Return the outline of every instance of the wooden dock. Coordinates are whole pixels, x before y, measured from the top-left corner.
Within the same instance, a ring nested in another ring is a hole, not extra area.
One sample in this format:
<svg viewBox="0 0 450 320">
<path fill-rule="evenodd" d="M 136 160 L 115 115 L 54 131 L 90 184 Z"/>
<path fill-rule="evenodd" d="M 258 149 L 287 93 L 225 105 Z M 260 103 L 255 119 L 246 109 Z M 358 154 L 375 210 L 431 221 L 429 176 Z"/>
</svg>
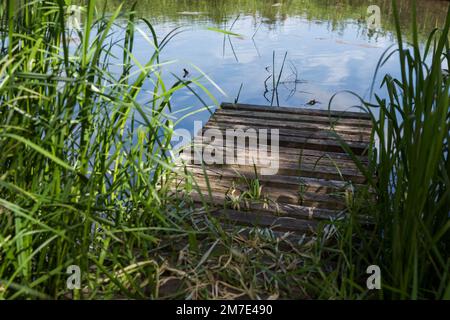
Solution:
<svg viewBox="0 0 450 320">
<path fill-rule="evenodd" d="M 369 116 L 364 113 L 263 106 L 224 103 L 212 116 L 202 129 L 202 133 L 212 130 L 223 132 L 234 130 L 278 130 L 278 169 L 276 174 L 264 174 L 263 167 L 254 161 L 243 164 L 235 163 L 198 163 L 193 153 L 183 154 L 182 168 L 194 178 L 192 191 L 188 194 L 195 202 L 213 205 L 213 214 L 224 221 L 227 225 L 234 224 L 269 228 L 275 232 L 311 233 L 315 231 L 319 221 L 337 218 L 346 208 L 345 196 L 350 187 L 357 188 L 365 184 L 365 179 L 343 148 L 339 139 L 343 139 L 351 149 L 363 162 L 367 163 L 367 153 L 371 132 L 371 122 Z M 244 147 L 233 145 L 232 149 L 239 155 L 246 155 L 252 160 L 259 154 L 248 145 Z M 214 146 L 224 154 L 230 151 L 230 145 L 220 141 L 215 144 L 209 139 L 206 145 Z M 268 141 L 257 141 L 265 144 L 271 156 L 275 155 L 275 144 L 269 137 Z M 195 139 L 192 149 L 202 143 L 200 151 L 205 149 L 205 136 Z M 186 182 L 182 179 L 177 182 L 182 184 Z"/>
</svg>

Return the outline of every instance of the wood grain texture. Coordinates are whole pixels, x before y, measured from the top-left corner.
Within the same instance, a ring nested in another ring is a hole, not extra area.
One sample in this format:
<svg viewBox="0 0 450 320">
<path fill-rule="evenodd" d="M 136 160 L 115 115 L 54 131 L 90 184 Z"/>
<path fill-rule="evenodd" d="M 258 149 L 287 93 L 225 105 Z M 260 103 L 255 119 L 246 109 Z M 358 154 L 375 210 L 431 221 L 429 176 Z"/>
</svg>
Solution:
<svg viewBox="0 0 450 320">
<path fill-rule="evenodd" d="M 249 111 L 274 111 L 280 113 L 291 114 L 295 114 L 323 116 L 327 117 L 328 116 L 339 118 L 366 119 L 370 121 L 370 115 L 362 112 L 357 112 L 353 111 L 356 108 L 352 108 L 352 111 L 349 110 L 344 111 L 328 110 L 321 110 L 309 108 L 283 107 L 275 107 L 256 105 L 246 104 L 242 104 L 222 103 L 221 106 L 222 109 L 251 110 Z"/>
<path fill-rule="evenodd" d="M 331 221 L 342 217 L 346 208 L 346 195 L 356 188 L 364 188 L 366 180 L 350 156 L 343 149 L 344 142 L 364 165 L 368 165 L 367 151 L 371 140 L 371 119 L 367 114 L 351 111 L 320 110 L 300 108 L 271 107 L 254 105 L 223 103 L 201 130 L 202 136 L 198 136 L 184 155 L 177 160 L 179 166 L 190 178 L 177 178 L 173 184 L 173 190 L 182 190 L 181 194 L 201 206 L 210 208 L 213 216 L 223 221 L 224 225 L 239 225 L 269 228 L 278 233 L 291 232 L 301 235 L 316 233 L 320 221 Z M 248 145 L 248 135 L 243 145 L 238 145 L 232 131 L 237 130 L 248 132 L 253 130 L 257 132 L 265 128 L 269 134 L 269 141 L 257 141 L 267 148 L 268 152 L 263 154 Z M 271 158 L 276 155 L 271 153 L 270 130 L 278 129 L 279 141 L 277 158 L 279 167 L 276 175 L 262 175 L 265 165 L 261 164 L 261 157 Z M 192 152 L 193 148 L 202 152 L 207 151 L 222 161 L 196 163 Z M 221 139 L 215 140 L 202 135 L 210 129 L 220 132 Z M 237 155 L 244 159 L 246 163 L 237 163 Z M 232 145 L 225 143 L 232 136 Z M 226 157 L 233 154 L 233 163 L 228 162 L 232 159 Z"/>
</svg>

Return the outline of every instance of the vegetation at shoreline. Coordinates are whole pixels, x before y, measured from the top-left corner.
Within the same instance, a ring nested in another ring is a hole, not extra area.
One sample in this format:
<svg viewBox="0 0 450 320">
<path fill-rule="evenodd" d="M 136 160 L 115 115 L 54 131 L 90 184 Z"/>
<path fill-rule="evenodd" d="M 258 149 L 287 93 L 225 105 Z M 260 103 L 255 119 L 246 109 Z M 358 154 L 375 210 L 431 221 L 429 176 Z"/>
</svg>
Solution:
<svg viewBox="0 0 450 320">
<path fill-rule="evenodd" d="M 372 149 L 372 167 L 365 172 L 377 197 L 376 206 L 367 207 L 367 195 L 350 195 L 347 219 L 333 222 L 333 231 L 317 235 L 316 241 L 299 245 L 286 238 L 275 238 L 266 230 L 243 230 L 225 231 L 217 221 L 209 216 L 207 207 L 195 211 L 190 200 L 171 195 L 173 163 L 169 155 L 171 138 L 177 123 L 170 116 L 172 95 L 179 90 L 204 90 L 200 79 L 182 80 L 175 76 L 170 84 L 162 80 L 165 66 L 172 62 L 163 60 L 165 44 L 176 39 L 177 29 L 162 38 L 147 20 L 138 20 L 144 29 L 150 54 L 145 64 L 139 63 L 133 54 L 137 18 L 135 12 L 116 6 L 106 16 L 100 1 L 86 1 L 84 29 L 67 31 L 68 7 L 72 1 L 52 0 L 35 2 L 4 0 L 0 5 L 0 196 L 0 299 L 47 298 L 53 299 L 166 298 L 206 299 L 210 298 L 305 299 L 450 298 L 450 163 L 448 156 L 450 129 L 449 96 L 449 44 L 450 10 L 443 29 L 432 32 L 425 48 L 421 51 L 416 20 L 412 23 L 412 43 L 406 46 L 398 13 L 394 22 L 400 48 L 386 52 L 379 62 L 379 73 L 385 60 L 397 54 L 400 59 L 401 79 L 384 76 L 383 85 L 390 99 L 362 103 L 364 109 L 373 116 L 374 131 L 381 142 Z M 367 266 L 374 264 L 382 268 L 382 291 L 368 291 L 365 287 Z M 71 265 L 81 266 L 82 289 L 68 290 L 66 268 Z M 358 214 L 372 215 L 376 224 L 370 232 L 358 223 Z"/>
<path fill-rule="evenodd" d="M 219 27 L 225 29 L 227 25 L 232 24 L 236 16 L 254 16 L 256 24 L 261 23 L 269 25 L 282 24 L 289 16 L 300 16 L 314 23 L 328 23 L 331 30 L 343 30 L 348 23 L 357 23 L 360 27 L 360 33 L 367 33 L 366 23 L 367 7 L 369 3 L 365 0 L 272 0 L 268 1 L 238 0 L 231 1 L 225 0 L 189 0 L 185 1 L 169 0 L 138 0 L 136 9 L 140 16 L 156 21 L 176 21 L 189 25 L 198 22 L 211 21 Z M 419 14 L 417 18 L 417 26 L 420 39 L 426 38 L 431 30 L 444 24 L 446 14 L 445 3 L 439 0 L 427 0 L 417 2 Z M 380 8 L 382 23 L 381 33 L 395 33 L 396 28 L 391 0 L 381 0 L 376 3 Z M 402 32 L 410 38 L 412 37 L 410 25 L 410 19 L 412 15 L 412 6 L 410 0 L 397 0 L 397 5 L 399 12 L 399 20 Z M 104 5 L 112 12 L 122 1 L 119 0 L 98 0 L 99 7 Z M 133 2 L 123 4 L 129 7 Z"/>
<path fill-rule="evenodd" d="M 371 115 L 377 142 L 371 153 L 373 165 L 372 169 L 366 170 L 355 156 L 355 161 L 364 173 L 377 195 L 377 205 L 369 214 L 376 219 L 374 234 L 368 240 L 375 242 L 366 246 L 367 250 L 362 253 L 364 260 L 372 256 L 373 260 L 379 261 L 385 283 L 391 297 L 404 299 L 409 298 L 450 298 L 450 160 L 448 156 L 450 137 L 450 79 L 448 73 L 450 69 L 450 7 L 442 29 L 435 29 L 429 36 L 423 49 L 420 46 L 415 9 L 411 18 L 412 42 L 407 44 L 401 30 L 397 1 L 393 1 L 398 47 L 387 49 L 380 59 L 375 74 L 382 72 L 384 64 L 396 55 L 399 59 L 400 78 L 396 78 L 386 73 L 380 85 L 388 94 L 386 100 L 375 94 L 373 103 L 362 101 L 362 109 Z M 360 238 L 368 238 L 363 233 Z"/>
<path fill-rule="evenodd" d="M 396 79 L 387 74 L 383 80 L 384 87 L 389 93 L 389 99 L 383 100 L 375 95 L 379 118 L 374 129 L 380 140 L 377 150 L 378 164 L 377 170 L 379 203 L 379 224 L 383 228 L 380 252 L 384 252 L 384 266 L 390 286 L 397 289 L 394 296 L 399 298 L 440 297 L 450 299 L 450 160 L 448 155 L 450 139 L 450 78 L 448 72 L 450 68 L 450 9 L 445 24 L 441 30 L 435 30 L 428 39 L 423 53 L 420 49 L 416 19 L 414 12 L 412 19 L 412 43 L 406 46 L 398 22 L 396 25 L 401 78 Z"/>
<path fill-rule="evenodd" d="M 155 267 L 147 255 L 160 241 L 157 233 L 189 235 L 189 228 L 185 228 L 177 202 L 167 196 L 171 160 L 166 151 L 170 143 L 174 123 L 167 115 L 171 108 L 171 95 L 190 84 L 176 79 L 171 85 L 162 81 L 163 64 L 159 56 L 176 31 L 158 40 L 150 23 L 145 30 L 148 34 L 149 60 L 144 64 L 138 64 L 133 54 L 135 26 L 133 13 L 120 17 L 126 19 L 125 34 L 118 37 L 113 30 L 124 26 L 117 20 L 122 12 L 119 6 L 111 16 L 97 15 L 95 1 L 88 1 L 83 30 L 66 32 L 66 19 L 70 13 L 63 1 L 32 2 L 11 0 L 2 9 L 2 21 L 8 21 L 3 28 L 0 99 L 1 108 L 0 157 L 1 167 L 0 232 L 0 295 L 14 298 L 26 296 L 45 297 L 62 297 L 66 290 L 64 273 L 68 265 L 79 265 L 90 296 L 94 296 L 102 283 L 114 284 L 122 292 L 132 291 L 129 297 L 143 297 L 140 287 L 125 289 L 122 281 L 136 285 L 131 276 L 138 274 L 148 280 L 155 276 Z M 142 95 L 146 95 L 146 103 L 137 102 Z M 114 56 L 119 49 L 122 57 Z M 81 292 L 76 292 L 75 298 L 81 297 Z"/>
</svg>

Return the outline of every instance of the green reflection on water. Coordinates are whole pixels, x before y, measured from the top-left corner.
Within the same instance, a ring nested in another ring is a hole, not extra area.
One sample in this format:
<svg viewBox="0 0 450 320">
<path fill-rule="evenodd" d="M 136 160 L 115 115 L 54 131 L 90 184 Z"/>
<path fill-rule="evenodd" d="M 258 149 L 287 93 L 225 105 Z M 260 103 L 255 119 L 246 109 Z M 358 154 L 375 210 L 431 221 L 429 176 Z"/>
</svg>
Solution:
<svg viewBox="0 0 450 320">
<path fill-rule="evenodd" d="M 368 6 L 372 4 L 378 5 L 381 10 L 381 20 L 382 32 L 394 31 L 391 0 L 379 0 L 375 1 L 359 0 L 137 0 L 136 10 L 141 16 L 163 22 L 193 23 L 206 20 L 221 27 L 239 14 L 254 16 L 267 24 L 275 24 L 293 16 L 301 16 L 309 20 L 326 21 L 332 24 L 333 29 L 338 30 L 345 27 L 345 23 L 350 20 L 365 24 L 366 11 Z M 444 0 L 418 0 L 418 28 L 422 35 L 429 33 L 432 29 L 443 25 L 445 19 L 446 11 L 449 2 Z M 411 16 L 411 0 L 397 0 L 400 14 L 401 24 L 407 37 L 410 28 Z M 107 10 L 111 10 L 119 4 L 121 0 L 98 0 L 99 8 L 106 4 Z M 132 2 L 130 1 L 125 5 L 130 7 Z"/>
</svg>

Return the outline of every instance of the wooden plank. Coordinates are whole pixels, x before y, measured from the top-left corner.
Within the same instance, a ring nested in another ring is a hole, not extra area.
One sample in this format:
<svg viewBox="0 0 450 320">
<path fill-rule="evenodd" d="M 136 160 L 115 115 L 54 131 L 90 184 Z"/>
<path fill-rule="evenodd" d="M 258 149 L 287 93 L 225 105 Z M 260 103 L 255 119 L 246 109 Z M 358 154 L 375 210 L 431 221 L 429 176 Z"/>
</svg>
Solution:
<svg viewBox="0 0 450 320">
<path fill-rule="evenodd" d="M 338 134 L 334 132 L 325 130 L 319 131 L 304 131 L 297 129 L 283 129 L 285 128 L 279 129 L 279 135 L 289 136 L 309 138 L 329 140 L 337 140 L 339 138 L 345 141 L 356 142 L 361 142 L 370 143 L 370 136 L 364 134 L 358 135 Z M 206 129 L 228 130 L 226 129 L 238 130 L 242 130 L 245 132 L 250 129 L 254 129 L 258 131 L 265 128 L 270 135 L 270 129 L 263 125 L 254 124 L 250 125 L 240 125 L 224 123 L 211 119 L 204 127 L 203 133 Z"/>
<path fill-rule="evenodd" d="M 324 151 L 339 152 L 343 153 L 344 151 L 341 143 L 336 140 L 329 140 L 310 138 L 299 137 L 293 136 L 289 136 L 279 135 L 278 142 L 279 146 L 285 147 L 316 150 Z M 356 154 L 359 155 L 364 155 L 366 152 L 368 147 L 367 143 L 354 142 L 350 141 L 345 144 Z M 209 143 L 209 137 L 201 136 L 203 137 L 197 136 L 196 138 L 196 142 L 200 143 L 200 138 L 203 138 L 204 143 Z M 221 131 L 223 141 L 225 141 L 232 138 L 232 136 L 226 136 L 226 132 Z M 267 139 L 268 146 L 270 145 L 271 139 Z M 245 139 L 248 141 L 248 138 Z"/>
<path fill-rule="evenodd" d="M 262 189 L 260 201 L 267 204 L 272 203 L 276 204 L 279 203 L 296 205 L 335 210 L 341 210 L 345 208 L 344 197 L 332 194 L 324 194 L 303 192 L 301 193 L 296 190 L 290 190 L 267 187 L 263 187 Z M 208 196 L 209 189 L 210 190 L 216 194 L 223 194 L 227 197 L 223 200 L 230 199 L 229 203 L 234 202 L 231 200 L 240 200 L 244 201 L 249 199 L 240 198 L 243 192 L 249 190 L 245 186 L 233 188 L 229 185 L 225 185 L 216 181 L 210 181 L 210 189 L 207 186 L 205 182 L 198 181 L 194 188 L 195 192 L 202 192 L 203 196 Z M 183 187 L 184 182 L 181 182 L 178 187 Z"/>
<path fill-rule="evenodd" d="M 349 182 L 332 180 L 328 180 L 296 176 L 272 175 L 274 176 L 261 176 L 257 179 L 262 183 L 269 186 L 275 186 L 287 188 L 297 188 L 300 186 L 304 187 L 306 192 L 329 193 L 346 190 L 352 185 Z M 256 179 L 254 173 L 240 173 L 239 177 L 235 171 L 231 169 L 221 168 L 216 169 L 207 167 L 206 172 L 209 179 L 217 179 L 229 181 L 247 179 Z M 197 179 L 205 179 L 204 170 L 199 166 L 194 166 L 189 168 L 189 172 Z M 354 184 L 351 186 L 358 188 L 362 187 L 363 185 Z"/>
<path fill-rule="evenodd" d="M 305 220 L 334 220 L 341 216 L 341 211 L 337 210 L 327 209 L 293 204 L 279 203 L 267 202 L 269 203 L 263 203 L 260 201 L 256 201 L 248 200 L 248 201 L 240 203 L 240 209 L 246 211 L 256 211 L 278 216 L 286 216 Z M 195 202 L 200 203 L 204 200 L 210 204 L 217 208 L 232 207 L 229 205 L 225 207 L 226 197 L 223 193 L 212 192 L 210 197 L 208 193 L 203 193 L 202 196 L 196 191 L 191 191 L 188 196 L 190 198 Z"/>
<path fill-rule="evenodd" d="M 354 163 L 350 155 L 342 152 L 336 152 L 323 150 L 305 149 L 294 148 L 282 146 L 279 146 L 279 154 L 283 154 L 287 156 L 291 156 L 298 159 L 301 155 L 303 160 L 305 158 L 311 159 L 315 159 L 314 161 L 321 159 L 327 159 L 331 161 L 350 165 Z M 250 152 L 259 151 L 249 147 L 244 148 L 235 145 L 235 151 L 240 152 L 245 150 Z M 368 159 L 367 155 L 355 155 L 356 158 L 364 164 L 368 164 Z M 196 143 L 198 139 L 196 139 L 189 150 L 189 145 L 184 148 L 188 154 L 190 149 L 192 153 L 192 148 L 196 146 L 205 147 L 200 143 Z M 225 142 L 222 141 L 222 145 L 218 142 L 214 142 L 207 144 L 213 147 L 220 147 L 224 148 Z M 270 156 L 270 146 L 267 146 L 268 153 Z M 260 146 L 265 147 L 264 144 Z"/>
<path fill-rule="evenodd" d="M 261 202 L 247 201 L 246 204 L 242 203 L 240 210 L 247 211 L 255 211 L 278 216 L 286 216 L 303 220 L 313 220 L 320 221 L 324 220 L 332 222 L 338 219 L 342 219 L 346 215 L 345 211 L 324 209 L 312 207 L 289 204 L 278 203 L 276 204 L 272 203 L 262 204 Z M 224 208 L 224 195 L 222 194 L 212 193 L 212 199 L 208 195 L 204 195 L 204 198 L 209 200 L 211 204 L 216 205 L 216 209 L 213 208 L 213 211 L 220 208 Z M 374 226 L 374 218 L 366 215 L 359 215 L 357 218 L 361 223 L 367 227 Z M 199 207 L 203 208 L 199 194 L 196 192 L 191 192 L 190 196 L 192 200 L 196 201 Z M 229 209 L 236 210 L 229 207 L 227 208 Z"/>
<path fill-rule="evenodd" d="M 257 226 L 245 227 L 237 225 L 231 225 L 224 222 L 222 224 L 223 229 L 230 234 L 236 237 L 238 236 L 245 239 L 249 239 L 255 235 L 255 232 L 261 236 L 265 237 L 270 235 L 275 239 L 282 241 L 277 241 L 277 244 L 281 250 L 289 251 L 292 250 L 292 245 L 301 245 L 305 246 L 312 245 L 315 240 L 314 236 L 304 234 L 298 234 L 294 232 L 290 231 L 275 231 L 265 227 L 263 228 Z M 267 230 L 270 230 L 270 233 L 267 233 Z"/>
<path fill-rule="evenodd" d="M 221 115 L 227 116 L 249 118 L 260 119 L 264 120 L 268 119 L 277 120 L 284 120 L 288 119 L 292 121 L 312 123 L 318 123 L 328 125 L 334 125 L 338 124 L 343 125 L 347 125 L 357 127 L 364 127 L 371 128 L 372 126 L 370 119 L 354 119 L 333 117 L 313 115 L 296 114 L 292 114 L 278 113 L 277 109 L 268 111 L 257 111 L 259 112 L 236 109 L 220 109 L 215 112 L 215 114 L 220 117 Z"/>
<path fill-rule="evenodd" d="M 193 152 L 203 151 L 209 154 L 213 151 L 213 156 L 217 155 L 224 163 L 229 162 L 236 163 L 239 157 L 251 164 L 256 163 L 259 167 L 265 159 L 260 159 L 265 156 L 272 160 L 276 160 L 280 163 L 289 163 L 297 165 L 302 164 L 312 165 L 318 167 L 322 166 L 331 168 L 333 170 L 337 171 L 341 169 L 347 169 L 356 171 L 358 175 L 360 171 L 355 163 L 351 161 L 347 161 L 336 159 L 331 159 L 324 155 L 320 157 L 310 156 L 306 156 L 302 154 L 289 154 L 283 153 L 283 149 L 279 149 L 277 154 L 270 152 L 259 153 L 260 150 L 257 150 L 253 148 L 234 148 L 224 147 L 219 144 L 213 143 L 209 145 L 210 150 L 205 150 L 205 145 L 196 145 L 198 149 L 192 150 L 186 149 L 181 158 L 190 164 L 195 163 L 193 159 Z M 269 146 L 266 150 L 270 150 Z"/>
<path fill-rule="evenodd" d="M 258 212 L 245 212 L 228 209 L 222 209 L 214 212 L 213 215 L 220 219 L 224 219 L 230 222 L 253 226 L 268 227 L 276 231 L 290 231 L 312 233 L 317 229 L 317 222 L 310 220 L 302 220 L 290 217 L 277 217 Z"/>
<path fill-rule="evenodd" d="M 341 202 L 343 201 L 343 194 L 350 189 L 341 189 L 327 190 L 327 192 L 317 192 L 315 187 L 310 189 L 306 186 L 298 185 L 294 186 L 290 185 L 283 188 L 268 182 L 258 180 L 261 186 L 262 194 L 268 197 L 273 196 L 271 199 L 275 201 L 280 197 L 289 197 L 296 200 L 295 202 L 289 201 L 278 201 L 281 202 L 299 204 L 300 198 L 309 199 L 316 201 Z M 238 178 L 232 179 L 223 179 L 218 176 L 208 176 L 208 181 L 212 189 L 225 192 L 235 189 L 237 191 L 236 195 L 240 194 L 244 191 L 250 190 L 249 187 L 246 181 Z M 193 186 L 197 185 L 204 190 L 207 186 L 206 178 L 201 176 L 195 176 L 194 179 Z M 186 181 L 182 179 L 181 184 L 184 184 Z"/>
<path fill-rule="evenodd" d="M 364 184 L 367 182 L 365 177 L 355 170 L 347 169 L 342 169 L 338 170 L 335 168 L 323 166 L 317 166 L 309 164 L 303 164 L 299 165 L 295 163 L 286 163 L 279 163 L 276 174 L 288 176 L 289 175 L 297 175 L 305 177 L 342 181 L 350 181 L 357 184 Z M 254 173 L 255 167 L 250 164 L 239 165 L 241 164 L 208 164 L 209 167 L 220 168 L 220 167 L 237 170 L 237 172 L 250 174 Z M 257 167 L 258 176 L 263 176 L 262 167 Z M 187 163 L 186 166 L 188 168 L 197 165 Z"/>
<path fill-rule="evenodd" d="M 329 116 L 341 118 L 366 119 L 370 119 L 370 115 L 366 113 L 362 112 L 348 111 L 325 110 L 317 109 L 289 107 L 274 107 L 257 105 L 247 104 L 242 104 L 222 103 L 221 106 L 222 109 L 233 109 L 255 111 L 270 111 L 272 110 L 288 114 L 302 114 L 306 115 Z"/>
<path fill-rule="evenodd" d="M 335 131 L 340 134 L 357 135 L 363 135 L 370 136 L 372 129 L 364 127 L 360 128 L 354 126 L 346 125 L 342 125 L 338 124 L 334 126 L 323 124 L 309 123 L 305 123 L 288 120 L 290 119 L 282 120 L 276 120 L 266 119 L 263 121 L 257 121 L 257 119 L 251 118 L 239 118 L 228 116 L 220 115 L 222 116 L 213 115 L 210 120 L 221 123 L 225 123 L 245 125 L 251 126 L 253 124 L 258 123 L 265 126 L 266 128 L 281 129 L 299 129 L 307 131 Z"/>
</svg>

